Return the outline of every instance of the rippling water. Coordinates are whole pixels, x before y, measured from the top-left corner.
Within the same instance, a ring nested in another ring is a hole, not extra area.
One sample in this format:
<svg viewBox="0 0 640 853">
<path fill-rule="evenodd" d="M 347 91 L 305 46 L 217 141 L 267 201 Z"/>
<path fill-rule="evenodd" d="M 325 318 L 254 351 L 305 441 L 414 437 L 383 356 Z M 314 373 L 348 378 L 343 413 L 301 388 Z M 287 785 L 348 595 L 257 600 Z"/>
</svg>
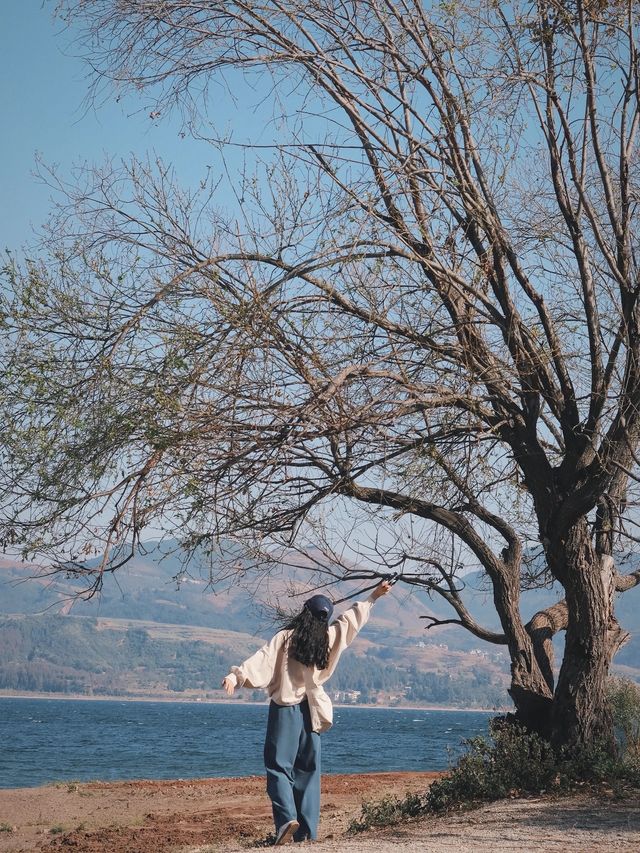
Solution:
<svg viewBox="0 0 640 853">
<path fill-rule="evenodd" d="M 51 781 L 80 780 L 164 779 L 254 775 L 263 773 L 262 755 L 267 705 L 37 699 L 0 699 L 0 787 L 37 786 Z M 491 713 L 466 711 L 459 712 L 348 707 L 335 709 L 334 727 L 322 736 L 323 772 L 335 773 L 445 769 L 458 751 L 463 739 L 486 733 Z"/>
</svg>

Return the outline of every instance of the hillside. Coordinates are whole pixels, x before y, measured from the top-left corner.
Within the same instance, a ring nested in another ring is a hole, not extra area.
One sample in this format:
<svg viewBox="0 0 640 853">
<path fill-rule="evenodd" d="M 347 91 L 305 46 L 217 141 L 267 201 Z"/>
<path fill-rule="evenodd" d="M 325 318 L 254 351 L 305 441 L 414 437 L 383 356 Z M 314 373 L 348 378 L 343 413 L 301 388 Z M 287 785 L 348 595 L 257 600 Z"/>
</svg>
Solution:
<svg viewBox="0 0 640 853">
<path fill-rule="evenodd" d="M 3 653 L 0 665 L 0 689 L 12 691 L 75 693 L 97 696 L 197 697 L 225 698 L 219 688 L 221 680 L 233 663 L 238 663 L 258 648 L 262 641 L 248 635 L 214 629 L 183 627 L 136 621 L 54 615 L 0 616 L 0 641 Z M 336 700 L 393 703 L 400 700 L 445 705 L 496 705 L 504 702 L 504 685 L 498 667 L 484 666 L 478 669 L 465 653 L 446 653 L 446 668 L 440 659 L 430 668 L 428 657 L 408 656 L 400 664 L 385 659 L 373 644 L 369 643 L 364 653 L 357 648 L 344 656 L 330 686 Z M 263 700 L 263 691 L 239 691 L 238 700 Z"/>
<path fill-rule="evenodd" d="M 206 568 L 190 567 L 189 574 L 183 571 L 179 561 L 168 546 L 148 550 L 147 554 L 138 556 L 112 576 L 106 575 L 101 593 L 90 600 L 77 598 L 84 582 L 63 575 L 39 576 L 33 567 L 0 560 L 0 613 L 23 613 L 58 612 L 67 615 L 132 619 L 169 624 L 198 626 L 231 630 L 241 630 L 263 636 L 272 632 L 276 608 L 286 612 L 296 612 L 306 596 L 313 594 L 314 588 L 309 577 L 302 570 L 286 567 L 262 577 L 246 576 L 236 585 L 212 586 Z M 400 638 L 424 637 L 424 625 L 419 615 L 437 612 L 424 594 L 397 586 L 393 595 L 382 600 L 376 608 L 377 618 L 368 629 L 369 636 L 373 630 L 378 642 L 388 641 L 393 644 Z M 477 643 L 455 629 L 445 628 L 445 635 L 461 634 L 455 648 L 472 649 Z M 336 586 L 333 596 L 338 597 L 358 591 L 368 583 Z"/>
<path fill-rule="evenodd" d="M 86 602 L 77 598 L 78 585 L 62 575 L 51 578 L 34 576 L 34 568 L 6 561 L 0 562 L 0 689 L 74 692 L 104 695 L 158 695 L 202 692 L 213 696 L 229 665 L 246 657 L 274 630 L 273 610 L 263 602 L 269 601 L 286 610 L 296 610 L 310 589 L 301 574 L 286 568 L 255 584 L 251 592 L 240 586 L 223 589 L 212 588 L 207 577 L 194 569 L 186 576 L 176 556 L 166 548 L 149 548 L 113 577 L 107 577 L 101 594 Z M 339 694 L 357 690 L 359 701 L 412 701 L 417 703 L 494 705 L 504 702 L 509 660 L 502 647 L 485 644 L 453 625 L 425 632 L 421 614 L 448 616 L 446 604 L 431 600 L 424 592 L 398 587 L 376 605 L 375 615 L 332 680 L 332 689 Z M 621 622 L 633 637 L 615 661 L 618 672 L 640 679 L 640 593 L 634 589 L 621 598 L 618 607 Z M 497 628 L 496 614 L 477 574 L 465 577 L 467 604 L 474 617 L 487 626 Z M 525 592 L 522 606 L 527 617 L 558 598 L 554 590 Z M 304 595 L 290 598 L 292 585 Z M 339 596 L 351 590 L 340 588 Z"/>
</svg>

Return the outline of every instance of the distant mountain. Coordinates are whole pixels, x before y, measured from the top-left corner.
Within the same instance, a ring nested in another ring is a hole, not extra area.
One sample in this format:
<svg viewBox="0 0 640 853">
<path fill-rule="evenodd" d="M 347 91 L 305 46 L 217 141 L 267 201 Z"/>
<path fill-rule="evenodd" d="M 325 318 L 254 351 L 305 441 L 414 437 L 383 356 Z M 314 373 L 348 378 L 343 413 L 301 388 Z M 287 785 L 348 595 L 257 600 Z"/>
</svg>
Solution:
<svg viewBox="0 0 640 853">
<path fill-rule="evenodd" d="M 233 592 L 220 594 L 210 587 L 207 577 L 184 573 L 179 557 L 171 545 L 151 543 L 144 554 L 139 554 L 114 574 L 106 574 L 101 592 L 87 601 L 77 596 L 89 584 L 86 579 L 58 574 L 52 576 L 40 575 L 35 567 L 4 561 L 0 562 L 0 613 L 25 613 L 55 612 L 84 616 L 140 620 L 181 625 L 195 625 L 233 630 L 240 625 L 251 632 L 257 629 L 259 622 L 259 605 L 246 596 Z"/>
<path fill-rule="evenodd" d="M 200 673 L 207 660 L 216 658 L 219 670 L 244 657 L 274 630 L 274 603 L 284 610 L 295 611 L 311 590 L 308 574 L 285 566 L 262 578 L 244 573 L 238 552 L 238 574 L 244 584 L 224 588 L 211 586 L 207 571 L 194 565 L 186 574 L 172 544 L 147 543 L 146 553 L 138 555 L 114 575 L 106 575 L 102 592 L 87 602 L 76 597 L 83 581 L 60 574 L 51 577 L 37 576 L 35 568 L 6 560 L 0 562 L 0 613 L 6 616 L 0 623 L 0 650 L 5 666 L 0 669 L 0 687 L 15 686 L 20 679 L 33 686 L 15 689 L 39 689 L 36 684 L 84 685 L 81 691 L 140 693 L 151 690 L 204 689 Z M 508 673 L 508 657 L 503 647 L 487 644 L 454 625 L 425 630 L 424 614 L 450 619 L 452 610 L 438 597 L 400 584 L 376 605 L 375 616 L 353 646 L 359 666 L 349 672 L 343 690 L 355 680 L 368 691 L 386 689 L 391 697 L 413 683 L 414 700 L 450 702 L 459 701 L 486 703 L 504 690 Z M 640 589 L 634 589 L 619 598 L 618 614 L 622 624 L 633 636 L 616 658 L 617 670 L 640 680 Z M 481 574 L 472 573 L 464 576 L 466 605 L 475 620 L 491 629 L 499 630 L 496 612 Z M 522 607 L 525 618 L 558 600 L 559 590 L 552 588 L 523 593 Z M 147 673 L 130 646 L 146 637 Z M 357 584 L 339 586 L 333 594 L 339 597 L 362 588 Z M 67 663 L 54 657 L 74 648 Z M 424 686 L 424 678 L 441 678 Z M 46 635 L 49 652 L 42 653 Z M 291 598 L 292 588 L 301 594 Z"/>
<path fill-rule="evenodd" d="M 263 636 L 272 632 L 276 607 L 287 612 L 297 612 L 305 598 L 315 592 L 310 576 L 300 569 L 284 566 L 262 577 L 239 572 L 240 584 L 211 586 L 206 567 L 191 566 L 186 573 L 171 544 L 161 546 L 148 544 L 145 554 L 139 554 L 113 575 L 105 575 L 102 591 L 88 601 L 76 597 L 87 581 L 61 574 L 50 577 L 38 575 L 36 567 L 0 560 L 0 613 L 28 614 L 57 612 L 69 615 L 129 619 L 241 631 Z M 393 594 L 380 601 L 376 608 L 376 618 L 367 631 L 375 634 L 376 642 L 396 644 L 400 641 L 424 636 L 424 622 L 419 619 L 422 614 L 436 612 L 425 593 L 398 585 Z M 341 584 L 334 598 L 356 593 L 371 583 Z M 473 640 L 461 643 L 460 648 L 473 648 L 477 643 Z M 448 628 L 443 631 L 447 636 L 462 633 Z M 352 604 L 351 600 L 338 606 L 338 610 Z"/>
</svg>

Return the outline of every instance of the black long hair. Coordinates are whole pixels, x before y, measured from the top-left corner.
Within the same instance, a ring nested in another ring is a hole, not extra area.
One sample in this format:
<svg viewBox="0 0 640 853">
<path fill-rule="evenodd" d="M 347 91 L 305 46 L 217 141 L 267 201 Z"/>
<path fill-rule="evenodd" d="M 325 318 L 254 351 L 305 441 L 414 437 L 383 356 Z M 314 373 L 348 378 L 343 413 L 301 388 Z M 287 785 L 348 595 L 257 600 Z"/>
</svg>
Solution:
<svg viewBox="0 0 640 853">
<path fill-rule="evenodd" d="M 289 647 L 289 656 L 306 666 L 314 666 L 320 669 L 324 669 L 328 666 L 329 654 L 329 646 L 328 625 L 327 621 L 314 616 L 308 608 L 304 607 L 302 611 L 285 624 L 284 628 L 292 631 Z"/>
</svg>

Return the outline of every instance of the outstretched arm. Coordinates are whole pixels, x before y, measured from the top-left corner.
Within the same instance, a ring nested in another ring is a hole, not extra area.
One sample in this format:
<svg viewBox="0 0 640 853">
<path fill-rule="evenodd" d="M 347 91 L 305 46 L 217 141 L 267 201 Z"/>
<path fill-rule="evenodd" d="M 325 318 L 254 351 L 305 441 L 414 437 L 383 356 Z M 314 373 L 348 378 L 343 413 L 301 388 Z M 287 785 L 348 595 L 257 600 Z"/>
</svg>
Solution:
<svg viewBox="0 0 640 853">
<path fill-rule="evenodd" d="M 233 695 L 236 686 L 245 686 L 255 688 L 266 688 L 270 683 L 274 673 L 277 657 L 283 641 L 283 632 L 279 632 L 266 644 L 239 666 L 232 667 L 230 673 L 222 680 L 222 686 L 229 695 Z"/>
</svg>

